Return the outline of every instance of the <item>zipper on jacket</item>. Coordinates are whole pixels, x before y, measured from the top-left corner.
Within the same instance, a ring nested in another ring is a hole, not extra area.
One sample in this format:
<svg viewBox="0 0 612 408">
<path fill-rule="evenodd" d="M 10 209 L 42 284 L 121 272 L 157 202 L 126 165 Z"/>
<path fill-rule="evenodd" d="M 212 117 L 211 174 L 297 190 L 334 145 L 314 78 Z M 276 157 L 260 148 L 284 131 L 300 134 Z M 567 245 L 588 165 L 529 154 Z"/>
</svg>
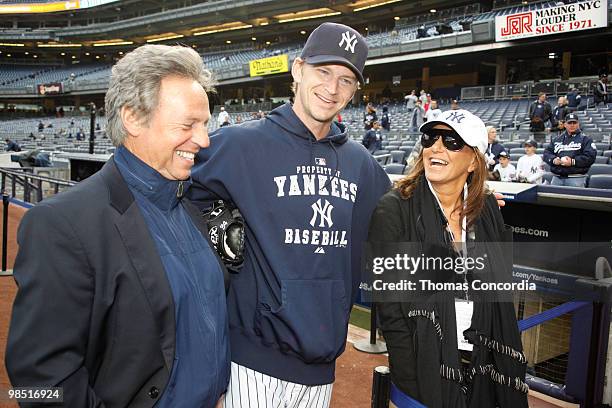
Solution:
<svg viewBox="0 0 612 408">
<path fill-rule="evenodd" d="M 184 183 L 183 181 L 179 181 L 176 194 L 176 197 L 180 199 L 183 195 L 184 191 Z"/>
</svg>

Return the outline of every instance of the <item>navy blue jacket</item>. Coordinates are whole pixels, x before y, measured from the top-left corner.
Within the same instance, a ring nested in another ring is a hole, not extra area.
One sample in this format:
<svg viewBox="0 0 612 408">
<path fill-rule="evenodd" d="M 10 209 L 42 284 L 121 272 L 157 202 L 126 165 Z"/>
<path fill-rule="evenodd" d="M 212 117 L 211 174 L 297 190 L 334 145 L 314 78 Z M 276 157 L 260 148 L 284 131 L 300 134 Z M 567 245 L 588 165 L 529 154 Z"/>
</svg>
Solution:
<svg viewBox="0 0 612 408">
<path fill-rule="evenodd" d="M 175 353 L 169 381 L 157 404 L 156 408 L 191 407 L 213 407 L 226 389 L 229 380 L 230 364 L 227 319 L 223 271 L 211 246 L 196 227 L 182 201 L 184 191 L 188 191 L 191 181 L 168 180 L 155 170 L 143 162 L 121 145 L 114 154 L 114 160 L 136 201 L 155 244 L 171 288 L 174 305 L 176 331 L 175 338 Z"/>
<path fill-rule="evenodd" d="M 495 165 L 499 163 L 499 155 L 502 151 L 506 151 L 506 150 L 503 144 L 499 143 L 499 142 L 495 140 L 493 144 L 488 144 L 486 152 L 487 159 L 492 158 L 495 160 L 495 164 L 489 167 L 492 169 Z"/>
<path fill-rule="evenodd" d="M 220 129 L 212 135 L 210 148 L 201 150 L 192 173 L 194 184 L 189 192 L 191 200 L 206 201 L 215 196 L 232 201 L 238 206 L 246 222 L 245 263 L 239 273 L 232 274 L 228 299 L 228 307 L 232 361 L 268 375 L 287 381 L 308 385 L 328 384 L 334 381 L 335 361 L 345 348 L 349 314 L 359 287 L 362 248 L 367 236 L 369 220 L 379 198 L 390 186 L 389 178 L 371 155 L 359 143 L 349 140 L 342 124 L 333 124 L 327 137 L 318 141 L 295 114 L 290 103 L 271 111 L 266 118 Z"/>
<path fill-rule="evenodd" d="M 543 160 L 550 165 L 551 172 L 559 176 L 564 177 L 577 174 L 586 174 L 593 163 L 597 154 L 596 147 L 591 138 L 585 135 L 579 130 L 573 135 L 569 135 L 567 130 L 552 140 L 545 150 Z M 575 162 L 573 166 L 562 166 L 553 164 L 553 160 L 557 157 L 561 158 L 566 156 L 572 158 Z"/>
<path fill-rule="evenodd" d="M 371 154 L 378 150 L 382 149 L 382 134 L 380 130 L 376 130 L 372 128 L 365 133 L 362 143 Z"/>
</svg>

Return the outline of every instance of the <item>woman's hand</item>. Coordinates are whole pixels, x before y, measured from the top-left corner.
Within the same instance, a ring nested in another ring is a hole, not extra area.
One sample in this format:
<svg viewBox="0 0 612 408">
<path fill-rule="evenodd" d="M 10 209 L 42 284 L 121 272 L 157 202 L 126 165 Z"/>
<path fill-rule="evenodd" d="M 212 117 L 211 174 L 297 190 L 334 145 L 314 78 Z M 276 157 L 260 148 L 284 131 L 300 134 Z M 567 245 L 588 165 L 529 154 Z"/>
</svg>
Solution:
<svg viewBox="0 0 612 408">
<path fill-rule="evenodd" d="M 504 196 L 500 193 L 496 192 L 494 192 L 494 195 L 497 201 L 498 205 L 500 208 L 505 206 L 505 201 L 503 200 Z"/>
</svg>

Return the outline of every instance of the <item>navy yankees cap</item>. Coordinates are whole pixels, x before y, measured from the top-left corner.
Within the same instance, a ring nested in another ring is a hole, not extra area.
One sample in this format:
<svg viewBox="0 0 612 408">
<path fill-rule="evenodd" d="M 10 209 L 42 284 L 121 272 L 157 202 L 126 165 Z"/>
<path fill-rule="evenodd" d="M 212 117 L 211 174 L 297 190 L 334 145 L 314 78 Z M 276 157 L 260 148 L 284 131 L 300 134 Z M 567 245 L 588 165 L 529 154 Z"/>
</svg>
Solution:
<svg viewBox="0 0 612 408">
<path fill-rule="evenodd" d="M 529 146 L 536 147 L 536 149 L 538 145 L 536 141 L 532 139 L 531 139 L 524 142 L 524 146 Z"/>
<path fill-rule="evenodd" d="M 505 151 L 501 151 L 498 155 L 501 159 L 502 157 L 505 158 L 509 158 L 509 156 L 507 152 Z"/>
<path fill-rule="evenodd" d="M 574 113 L 570 113 L 565 117 L 565 121 L 567 122 L 571 122 L 572 121 L 577 122 L 579 121 L 578 117 L 579 116 Z"/>
<path fill-rule="evenodd" d="M 364 83 L 363 72 L 368 53 L 368 47 L 366 42 L 359 32 L 348 26 L 336 23 L 323 23 L 311 33 L 303 49 L 300 57 L 310 64 L 317 65 L 331 63 L 343 65 L 352 70 L 362 84 Z"/>
</svg>

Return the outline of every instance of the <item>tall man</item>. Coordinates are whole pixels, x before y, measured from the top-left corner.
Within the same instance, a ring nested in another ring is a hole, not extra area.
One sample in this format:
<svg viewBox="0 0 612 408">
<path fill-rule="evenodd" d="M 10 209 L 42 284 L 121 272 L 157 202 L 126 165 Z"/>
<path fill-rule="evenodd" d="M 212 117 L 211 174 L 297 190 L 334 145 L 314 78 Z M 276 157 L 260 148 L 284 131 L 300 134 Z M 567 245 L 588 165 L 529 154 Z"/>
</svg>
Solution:
<svg viewBox="0 0 612 408">
<path fill-rule="evenodd" d="M 550 104 L 546 101 L 546 95 L 544 92 L 540 92 L 537 100 L 530 105 L 528 114 L 530 121 L 530 130 L 535 133 L 536 132 L 543 132 L 545 129 L 545 125 L 548 120 L 549 122 L 552 112 L 552 108 Z"/>
<path fill-rule="evenodd" d="M 591 138 L 582 133 L 579 126 L 578 116 L 574 113 L 571 113 L 566 116 L 565 127 L 565 131 L 552 140 L 544 152 L 544 161 L 550 165 L 550 170 L 554 175 L 551 182 L 552 185 L 560 185 L 578 187 L 584 187 L 586 183 L 586 174 L 593 163 L 597 154 L 596 148 Z"/>
<path fill-rule="evenodd" d="M 184 196 L 191 184 L 190 173 L 197 151 L 208 146 L 207 124 L 210 117 L 207 92 L 211 87 L 210 73 L 204 69 L 201 57 L 190 48 L 148 44 L 127 54 L 113 68 L 106 97 L 107 131 L 118 150 L 99 172 L 72 188 L 38 204 L 25 215 L 18 231 L 19 251 L 13 272 L 19 288 L 14 304 L 6 356 L 6 366 L 13 386 L 63 386 L 65 407 L 214 407 L 227 387 L 230 369 L 223 267 L 208 241 L 206 227 L 202 223 L 197 210 Z"/>
<path fill-rule="evenodd" d="M 232 356 L 232 375 L 225 401 L 226 407 L 328 407 L 330 399 L 336 360 L 345 348 L 348 318 L 360 279 L 360 259 L 368 228 L 369 220 L 379 198 L 389 187 L 389 178 L 362 145 L 349 139 L 344 125 L 332 122 L 338 113 L 346 106 L 363 80 L 362 73 L 367 56 L 367 43 L 356 30 L 341 24 L 324 23 L 312 32 L 299 58 L 295 59 L 291 70 L 294 81 L 295 102 L 275 109 L 265 119 L 219 129 L 211 139 L 211 148 L 200 152 L 193 174 L 192 198 L 203 200 L 217 197 L 234 202 L 239 208 L 246 222 L 246 244 L 244 265 L 238 274 L 232 274 L 228 302 Z"/>
</svg>

